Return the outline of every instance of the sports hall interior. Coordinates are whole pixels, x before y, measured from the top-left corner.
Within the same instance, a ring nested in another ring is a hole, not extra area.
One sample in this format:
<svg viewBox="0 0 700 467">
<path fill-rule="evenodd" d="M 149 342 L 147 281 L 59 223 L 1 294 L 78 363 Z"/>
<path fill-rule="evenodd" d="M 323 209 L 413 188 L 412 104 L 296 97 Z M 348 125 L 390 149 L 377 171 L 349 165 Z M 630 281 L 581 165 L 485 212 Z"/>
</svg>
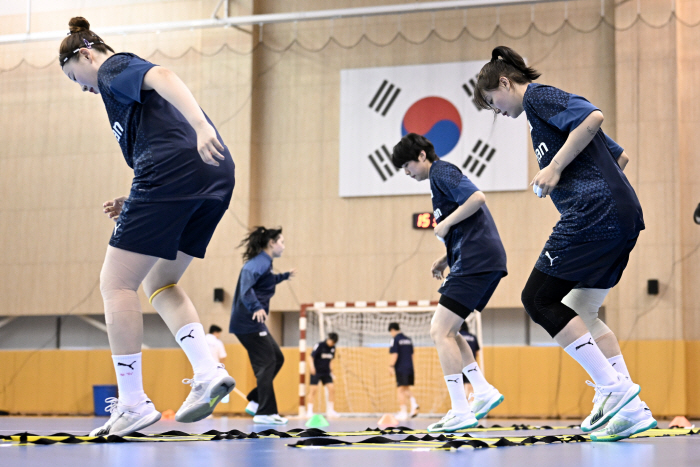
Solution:
<svg viewBox="0 0 700 467">
<path fill-rule="evenodd" d="M 643 397 L 660 421 L 679 415 L 700 419 L 700 251 L 700 227 L 693 222 L 693 212 L 700 199 L 700 131 L 700 2 L 696 0 L 577 0 L 242 26 L 101 35 L 117 51 L 129 51 L 175 71 L 189 87 L 228 145 L 236 163 L 236 185 L 231 205 L 215 233 L 204 260 L 195 260 L 180 283 L 196 305 L 205 328 L 218 323 L 228 352 L 226 366 L 244 392 L 256 383 L 243 347 L 226 331 L 242 257 L 238 244 L 251 226 L 282 226 L 287 250 L 274 264 L 276 271 L 297 270 L 296 278 L 279 286 L 271 303 L 270 330 L 282 347 L 287 362 L 274 383 L 281 413 L 294 415 L 299 409 L 298 313 L 303 302 L 437 300 L 439 283 L 430 277 L 430 264 L 445 251 L 430 231 L 411 230 L 411 214 L 432 210 L 428 195 L 343 198 L 338 196 L 340 71 L 344 69 L 488 60 L 495 45 L 507 45 L 522 54 L 542 75 L 540 81 L 586 97 L 604 112 L 603 130 L 623 146 L 631 160 L 625 171 L 642 204 L 646 224 L 623 277 L 604 302 L 606 322 L 621 341 L 625 358 Z M 99 288 L 99 273 L 113 225 L 100 211 L 103 201 L 128 193 L 132 175 L 117 146 L 100 98 L 83 92 L 62 74 L 56 58 L 60 39 L 0 43 L 0 298 L 0 409 L 11 414 L 88 415 L 93 412 L 92 385 L 116 384 L 105 334 L 79 316 L 98 322 L 103 309 Z M 557 346 L 499 341 L 499 319 L 492 319 L 484 349 L 485 375 L 507 398 L 492 414 L 500 418 L 581 418 L 589 412 L 592 391 L 583 383 L 587 375 Z M 519 294 L 558 216 L 555 206 L 527 191 L 485 193 L 508 256 L 508 271 L 483 314 L 493 311 L 507 323 L 512 312 L 527 325 Z M 225 10 L 217 0 L 102 1 L 33 1 L 31 32 L 66 30 L 70 16 L 84 15 L 98 34 L 103 28 L 203 19 Z M 187 360 L 174 341 L 144 349 L 144 388 L 161 409 L 177 408 L 190 389 L 178 381 L 192 375 Z M 375 0 L 224 0 L 229 17 L 377 6 Z M 24 2 L 9 2 L 0 18 L 1 34 L 23 34 L 28 26 Z M 240 415 L 246 402 L 232 395 L 230 404 L 219 404 L 214 415 Z M 159 326 L 148 298 L 141 294 L 148 343 L 150 326 Z M 386 366 L 386 349 L 369 349 L 377 365 Z M 535 154 L 529 147 L 529 179 L 538 171 Z M 658 294 L 648 294 L 648 280 L 659 280 Z M 213 302 L 214 288 L 224 288 L 224 302 Z M 424 360 L 436 359 L 434 348 L 424 347 Z M 344 412 L 343 394 L 339 392 L 335 410 Z M 382 0 L 381 5 L 400 5 L 407 0 Z"/>
</svg>

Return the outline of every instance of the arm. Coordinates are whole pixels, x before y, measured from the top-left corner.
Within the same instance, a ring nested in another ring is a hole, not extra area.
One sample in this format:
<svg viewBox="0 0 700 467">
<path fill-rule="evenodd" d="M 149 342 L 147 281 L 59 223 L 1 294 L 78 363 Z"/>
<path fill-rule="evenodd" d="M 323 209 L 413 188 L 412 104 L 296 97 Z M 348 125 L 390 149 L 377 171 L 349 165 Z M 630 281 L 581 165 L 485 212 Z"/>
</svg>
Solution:
<svg viewBox="0 0 700 467">
<path fill-rule="evenodd" d="M 309 368 L 311 376 L 316 374 L 316 371 L 314 363 L 314 359 L 312 356 L 309 360 Z"/>
<path fill-rule="evenodd" d="M 393 375 L 394 373 L 395 375 L 395 367 L 398 357 L 398 353 L 390 353 L 389 364 L 389 373 Z"/>
<path fill-rule="evenodd" d="M 143 80 L 142 90 L 154 90 L 177 109 L 187 120 L 197 134 L 197 149 L 202 160 L 208 164 L 218 166 L 219 164 L 215 159 L 223 160 L 224 156 L 219 152 L 225 149 L 218 139 L 214 128 L 210 125 L 191 92 L 178 76 L 173 72 L 163 67 L 155 66 L 146 73 Z"/>
<path fill-rule="evenodd" d="M 482 191 L 476 191 L 460 206 L 435 227 L 434 232 L 438 237 L 445 238 L 449 232 L 450 228 L 477 212 L 486 201 L 485 196 Z"/>
<path fill-rule="evenodd" d="M 287 280 L 295 276 L 296 270 L 297 269 L 291 269 L 290 271 L 283 273 L 277 274 L 275 275 L 275 279 L 276 283 L 279 283 L 285 280 Z"/>
<path fill-rule="evenodd" d="M 630 159 L 624 150 L 617 160 L 617 163 L 623 172 Z"/>
<path fill-rule="evenodd" d="M 603 123 L 604 117 L 601 111 L 597 110 L 590 113 L 579 126 L 569 133 L 567 140 L 548 166 L 538 172 L 530 184 L 539 187 L 542 191 L 538 196 L 543 198 L 550 194 L 557 184 L 564 170 L 583 150 L 591 141 Z"/>
<path fill-rule="evenodd" d="M 253 287 L 260 275 L 255 272 L 244 267 L 241 272 L 241 285 L 240 292 L 241 300 L 246 308 L 247 309 L 253 311 L 252 319 L 262 323 L 266 320 L 267 314 L 262 305 L 257 298 Z"/>
<path fill-rule="evenodd" d="M 431 269 L 431 273 L 433 277 L 441 281 L 443 278 L 444 271 L 448 264 L 446 254 L 433 262 Z"/>
</svg>

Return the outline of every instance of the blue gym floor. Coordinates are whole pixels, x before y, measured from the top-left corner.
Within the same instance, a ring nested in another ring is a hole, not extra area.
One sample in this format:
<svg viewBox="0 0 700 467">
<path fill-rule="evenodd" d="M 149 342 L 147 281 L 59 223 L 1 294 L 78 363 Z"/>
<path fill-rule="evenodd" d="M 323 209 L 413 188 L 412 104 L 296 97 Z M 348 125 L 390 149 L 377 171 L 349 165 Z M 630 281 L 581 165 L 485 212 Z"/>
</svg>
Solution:
<svg viewBox="0 0 700 467">
<path fill-rule="evenodd" d="M 162 466 L 213 467 L 217 466 L 296 467 L 358 466 L 363 467 L 398 465 L 402 467 L 457 466 L 535 466 L 539 467 L 573 465 L 630 467 L 653 466 L 700 466 L 700 435 L 690 436 L 648 438 L 611 443 L 574 443 L 477 449 L 461 448 L 456 451 L 424 451 L 377 449 L 299 449 L 286 446 L 299 439 L 250 439 L 211 441 L 31 445 L 19 446 L 0 441 L 0 467 L 24 466 L 76 467 L 83 466 L 117 467 Z M 6 436 L 22 432 L 45 435 L 61 432 L 84 435 L 107 419 L 92 417 L 0 417 L 0 435 Z M 161 421 L 141 432 L 148 434 L 176 430 L 199 434 L 212 430 L 226 431 L 237 429 L 247 433 L 272 428 L 283 431 L 304 427 L 305 420 L 292 419 L 287 426 L 277 427 L 254 425 L 251 418 L 210 418 L 193 424 L 183 424 L 172 421 Z M 340 418 L 331 422 L 324 430 L 330 432 L 360 431 L 377 426 L 377 418 Z M 523 431 L 489 431 L 487 436 L 539 436 L 557 434 L 582 434 L 578 429 Z M 574 420 L 494 420 L 483 421 L 484 426 L 517 424 L 565 426 L 578 422 Z M 400 423 L 413 429 L 424 429 L 436 420 L 420 418 Z M 370 436 L 358 437 L 341 438 L 350 441 L 357 441 Z M 669 421 L 661 421 L 659 427 L 667 428 Z M 484 433 L 474 433 L 474 437 L 486 437 Z"/>
</svg>

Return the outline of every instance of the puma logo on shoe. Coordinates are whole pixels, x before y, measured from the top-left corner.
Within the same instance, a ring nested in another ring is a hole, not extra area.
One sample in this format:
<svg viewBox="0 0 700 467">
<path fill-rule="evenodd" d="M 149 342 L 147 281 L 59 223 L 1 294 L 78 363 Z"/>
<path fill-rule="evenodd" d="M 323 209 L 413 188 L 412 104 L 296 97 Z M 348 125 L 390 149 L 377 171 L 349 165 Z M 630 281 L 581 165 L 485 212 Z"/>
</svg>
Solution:
<svg viewBox="0 0 700 467">
<path fill-rule="evenodd" d="M 589 341 L 583 344 L 579 345 L 575 347 L 575 350 L 577 350 L 586 345 L 590 345 L 594 346 L 590 338 Z"/>
<path fill-rule="evenodd" d="M 445 381 L 451 382 L 455 382 L 455 383 L 459 382 L 459 378 L 455 378 L 454 380 L 450 379 L 448 379 Z"/>
<path fill-rule="evenodd" d="M 607 401 L 611 396 L 612 394 L 613 393 L 609 393 L 601 405 L 598 411 L 591 417 L 591 421 L 590 422 L 592 426 L 594 424 L 603 417 L 604 413 L 604 408 Z"/>
<path fill-rule="evenodd" d="M 132 370 L 134 370 L 133 365 L 137 362 L 135 361 L 130 364 L 127 364 L 119 362 L 118 363 L 117 365 L 120 366 L 124 366 L 128 367 Z"/>
<path fill-rule="evenodd" d="M 554 260 L 558 258 L 558 256 L 557 256 L 553 258 L 550 255 L 548 251 L 547 252 L 546 250 L 545 255 L 550 261 L 550 266 L 554 266 L 553 265 Z"/>
<path fill-rule="evenodd" d="M 181 338 L 180 339 L 181 343 L 185 338 L 189 337 L 194 339 L 194 336 L 191 335 L 194 330 L 192 329 L 188 335 L 184 336 Z"/>
<path fill-rule="evenodd" d="M 471 369 L 466 372 L 468 373 L 474 371 L 476 371 L 476 369 Z"/>
</svg>

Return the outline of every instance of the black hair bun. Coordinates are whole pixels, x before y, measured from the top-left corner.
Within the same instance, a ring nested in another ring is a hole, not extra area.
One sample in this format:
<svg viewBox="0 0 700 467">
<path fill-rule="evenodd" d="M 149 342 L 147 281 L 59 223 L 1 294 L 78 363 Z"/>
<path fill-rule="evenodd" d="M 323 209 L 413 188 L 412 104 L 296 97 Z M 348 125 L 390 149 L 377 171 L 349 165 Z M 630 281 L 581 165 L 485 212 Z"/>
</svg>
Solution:
<svg viewBox="0 0 700 467">
<path fill-rule="evenodd" d="M 70 33 L 77 33 L 83 31 L 90 31 L 90 25 L 88 21 L 83 17 L 73 17 L 69 22 L 69 29 Z"/>
</svg>

